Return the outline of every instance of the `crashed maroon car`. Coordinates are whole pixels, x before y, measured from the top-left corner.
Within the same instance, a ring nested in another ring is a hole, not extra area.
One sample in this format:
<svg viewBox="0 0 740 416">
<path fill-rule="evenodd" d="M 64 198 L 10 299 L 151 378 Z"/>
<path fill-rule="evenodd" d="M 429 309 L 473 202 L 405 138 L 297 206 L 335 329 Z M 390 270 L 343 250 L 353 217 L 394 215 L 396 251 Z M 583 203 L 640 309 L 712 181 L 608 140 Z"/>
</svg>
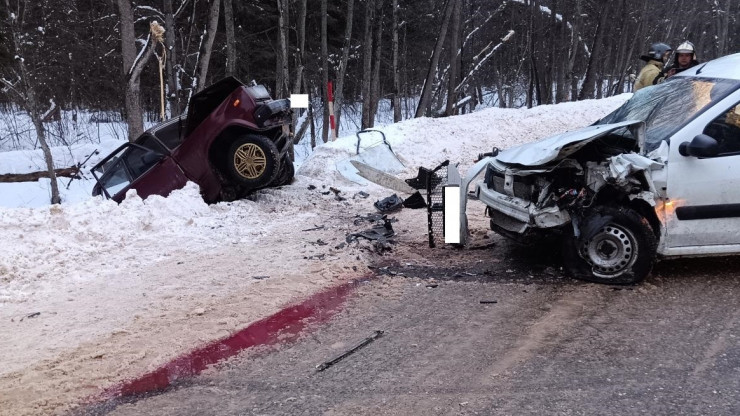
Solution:
<svg viewBox="0 0 740 416">
<path fill-rule="evenodd" d="M 291 115 L 289 99 L 272 100 L 265 87 L 258 85 L 248 87 L 234 78 L 230 77 L 217 82 L 192 97 L 187 114 L 164 122 L 146 131 L 133 142 L 121 146 L 90 170 L 97 181 L 92 193 L 121 203 L 129 189 L 134 189 L 142 199 L 152 195 L 167 196 L 171 191 L 182 188 L 189 180 L 200 186 L 202 196 L 206 202 L 228 201 L 243 197 L 256 189 L 287 184 L 294 178 L 294 167 L 290 155 L 293 144 L 289 132 Z"/>
</svg>

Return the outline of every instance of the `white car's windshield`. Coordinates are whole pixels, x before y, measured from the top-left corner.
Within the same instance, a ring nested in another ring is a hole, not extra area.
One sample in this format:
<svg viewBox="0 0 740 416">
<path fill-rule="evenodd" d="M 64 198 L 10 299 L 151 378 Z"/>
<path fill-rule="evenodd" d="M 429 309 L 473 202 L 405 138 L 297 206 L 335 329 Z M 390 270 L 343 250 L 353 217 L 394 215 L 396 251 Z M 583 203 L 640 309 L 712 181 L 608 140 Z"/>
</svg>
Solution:
<svg viewBox="0 0 740 416">
<path fill-rule="evenodd" d="M 700 112 L 714 104 L 739 87 L 740 83 L 734 80 L 697 78 L 693 77 L 677 77 L 667 82 L 640 90 L 628 101 L 621 107 L 595 124 L 605 124 L 616 123 L 629 120 L 638 120 L 646 122 L 646 151 L 650 151 L 658 147 L 661 141 L 666 140 L 682 126 Z M 624 134 L 630 134 L 625 129 Z"/>
</svg>

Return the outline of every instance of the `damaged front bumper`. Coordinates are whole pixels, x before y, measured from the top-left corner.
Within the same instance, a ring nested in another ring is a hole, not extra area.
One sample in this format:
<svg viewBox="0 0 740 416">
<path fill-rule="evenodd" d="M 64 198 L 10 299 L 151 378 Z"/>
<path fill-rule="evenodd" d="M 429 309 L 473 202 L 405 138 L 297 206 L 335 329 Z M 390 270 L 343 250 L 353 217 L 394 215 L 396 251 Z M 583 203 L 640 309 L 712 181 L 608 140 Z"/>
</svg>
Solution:
<svg viewBox="0 0 740 416">
<path fill-rule="evenodd" d="M 556 206 L 538 208 L 534 202 L 512 195 L 501 193 L 487 187 L 485 183 L 480 183 L 475 186 L 474 197 L 486 205 L 487 214 L 491 219 L 491 225 L 493 229 L 509 236 L 523 235 L 533 228 L 548 228 L 559 227 L 572 221 L 569 212 Z M 491 163 L 495 163 L 495 158 L 486 158 L 481 160 L 468 170 L 466 176 L 462 178 L 456 168 L 451 165 L 448 169 L 448 180 L 445 189 L 444 214 L 444 234 L 446 243 L 465 244 L 468 232 L 466 211 L 467 207 L 468 189 L 473 180 L 481 174 Z"/>
<path fill-rule="evenodd" d="M 444 216 L 445 243 L 465 244 L 467 236 L 467 210 L 468 188 L 474 179 L 487 169 L 486 180 L 475 185 L 474 197 L 486 205 L 486 213 L 490 220 L 491 229 L 498 233 L 522 242 L 530 241 L 530 237 L 537 237 L 545 233 L 558 232 L 592 204 L 598 194 L 608 186 L 614 195 L 623 195 L 619 199 L 642 200 L 654 207 L 656 199 L 665 196 L 654 186 L 665 182 L 664 164 L 648 157 L 632 153 L 613 156 L 601 162 L 587 162 L 581 165 L 570 159 L 564 159 L 554 166 L 525 169 L 509 168 L 502 164 L 494 157 L 481 160 L 468 171 L 462 179 L 454 166 L 448 167 L 448 182 L 445 187 Z M 554 185 L 552 172 L 557 170 L 580 177 L 580 184 L 566 182 Z"/>
</svg>

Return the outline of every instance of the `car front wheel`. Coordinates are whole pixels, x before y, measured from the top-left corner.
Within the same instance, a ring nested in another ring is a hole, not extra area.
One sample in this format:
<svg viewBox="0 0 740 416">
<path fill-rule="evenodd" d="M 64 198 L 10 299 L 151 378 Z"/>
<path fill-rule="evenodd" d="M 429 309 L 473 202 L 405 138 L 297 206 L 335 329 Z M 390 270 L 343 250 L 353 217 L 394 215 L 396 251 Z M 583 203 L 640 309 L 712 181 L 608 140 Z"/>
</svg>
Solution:
<svg viewBox="0 0 740 416">
<path fill-rule="evenodd" d="M 250 134 L 237 138 L 230 147 L 228 153 L 226 163 L 230 176 L 238 183 L 250 189 L 260 188 L 266 186 L 272 182 L 278 174 L 279 168 L 278 150 L 274 144 L 267 138 L 263 136 Z"/>
<path fill-rule="evenodd" d="M 563 247 L 563 259 L 566 267 L 573 277 L 583 280 L 607 284 L 633 284 L 641 281 L 650 273 L 656 257 L 657 239 L 647 220 L 634 210 L 624 207 L 611 207 L 601 206 L 594 209 L 584 219 L 579 227 L 580 235 L 576 236 L 571 227 L 564 238 Z"/>
</svg>

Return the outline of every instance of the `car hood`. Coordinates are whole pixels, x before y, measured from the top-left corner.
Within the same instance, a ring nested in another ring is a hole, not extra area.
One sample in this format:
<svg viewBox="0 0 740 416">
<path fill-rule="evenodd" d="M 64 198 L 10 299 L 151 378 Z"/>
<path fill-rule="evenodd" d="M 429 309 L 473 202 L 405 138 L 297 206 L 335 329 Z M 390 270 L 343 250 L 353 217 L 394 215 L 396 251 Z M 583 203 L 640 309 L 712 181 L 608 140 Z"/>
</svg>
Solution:
<svg viewBox="0 0 740 416">
<path fill-rule="evenodd" d="M 577 130 L 560 134 L 505 150 L 500 153 L 495 157 L 497 161 L 506 165 L 539 166 L 567 157 L 595 139 L 605 136 L 618 129 L 638 125 L 643 122 L 631 120 L 618 123 L 594 125 Z"/>
</svg>

